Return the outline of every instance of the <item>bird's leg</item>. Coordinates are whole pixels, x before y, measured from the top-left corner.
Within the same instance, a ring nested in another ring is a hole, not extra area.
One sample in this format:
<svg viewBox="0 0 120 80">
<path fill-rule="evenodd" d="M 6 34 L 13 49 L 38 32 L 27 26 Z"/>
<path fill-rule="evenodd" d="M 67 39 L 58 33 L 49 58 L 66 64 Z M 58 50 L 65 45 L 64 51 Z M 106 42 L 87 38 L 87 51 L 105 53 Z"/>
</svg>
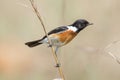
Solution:
<svg viewBox="0 0 120 80">
<path fill-rule="evenodd" d="M 54 45 L 50 44 L 49 43 L 48 47 L 52 47 Z"/>
<path fill-rule="evenodd" d="M 57 56 L 58 48 L 60 47 L 56 46 L 55 51 L 56 56 Z"/>
<path fill-rule="evenodd" d="M 52 47 L 53 46 L 52 41 L 52 39 L 50 43 L 48 43 L 48 47 Z"/>
<path fill-rule="evenodd" d="M 60 65 L 61 65 L 59 60 L 57 54 L 59 47 L 57 46 L 55 50 L 55 54 L 58 60 L 58 64 L 57 62 L 56 67 L 60 67 Z"/>
</svg>

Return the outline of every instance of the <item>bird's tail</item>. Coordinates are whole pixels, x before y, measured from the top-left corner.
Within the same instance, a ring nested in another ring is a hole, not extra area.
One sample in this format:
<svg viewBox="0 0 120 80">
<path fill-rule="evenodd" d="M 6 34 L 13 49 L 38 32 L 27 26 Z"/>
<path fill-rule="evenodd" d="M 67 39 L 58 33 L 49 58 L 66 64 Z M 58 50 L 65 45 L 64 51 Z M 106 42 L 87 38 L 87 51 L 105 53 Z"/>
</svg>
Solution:
<svg viewBox="0 0 120 80">
<path fill-rule="evenodd" d="M 41 40 L 34 40 L 36 41 L 31 41 L 24 44 L 30 47 L 34 47 L 39 45 L 42 44 Z"/>
</svg>

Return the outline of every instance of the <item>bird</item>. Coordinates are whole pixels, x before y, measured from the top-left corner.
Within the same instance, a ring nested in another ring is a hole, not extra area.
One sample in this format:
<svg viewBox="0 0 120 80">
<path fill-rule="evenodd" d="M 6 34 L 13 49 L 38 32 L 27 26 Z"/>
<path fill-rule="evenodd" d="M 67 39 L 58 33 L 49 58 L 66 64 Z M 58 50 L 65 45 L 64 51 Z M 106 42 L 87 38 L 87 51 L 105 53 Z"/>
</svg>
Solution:
<svg viewBox="0 0 120 80">
<path fill-rule="evenodd" d="M 75 35 L 76 37 L 78 33 L 85 28 L 90 25 L 93 25 L 93 23 L 89 23 L 87 20 L 83 19 L 79 19 L 77 20 L 70 25 L 65 26 L 61 26 L 54 29 L 49 32 L 48 33 L 48 37 L 47 39 L 47 35 L 44 36 L 40 39 L 28 42 L 27 42 L 24 44 L 30 47 L 34 47 L 40 45 L 41 44 L 50 44 L 49 45 L 50 48 L 52 46 L 56 47 L 55 48 L 55 53 L 57 53 L 58 49 L 63 46 L 67 44 L 73 39 L 75 38 Z M 48 38 L 49 38 L 51 42 L 51 44 L 48 43 L 50 42 L 49 41 Z"/>
</svg>

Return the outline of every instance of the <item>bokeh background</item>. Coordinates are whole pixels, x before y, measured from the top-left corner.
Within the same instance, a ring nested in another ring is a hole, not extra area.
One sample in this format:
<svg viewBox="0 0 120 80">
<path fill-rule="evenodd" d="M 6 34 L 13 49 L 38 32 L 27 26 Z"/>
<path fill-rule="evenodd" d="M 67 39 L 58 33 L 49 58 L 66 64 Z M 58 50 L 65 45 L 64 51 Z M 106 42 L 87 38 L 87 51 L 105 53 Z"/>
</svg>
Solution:
<svg viewBox="0 0 120 80">
<path fill-rule="evenodd" d="M 117 63 L 107 52 L 106 47 L 114 41 L 120 40 L 120 0 L 35 0 L 37 6 L 42 16 L 42 18 L 46 27 L 47 31 L 49 31 L 52 29 L 62 25 L 68 25 L 80 18 L 88 20 L 90 22 L 94 23 L 94 25 L 88 27 L 79 33 L 77 37 L 70 43 L 60 49 L 59 54 L 66 80 L 120 80 L 120 64 Z M 47 46 L 48 45 L 42 45 L 34 48 L 30 48 L 24 45 L 25 42 L 38 39 L 42 37 L 44 33 L 43 29 L 30 4 L 29 0 L 0 0 L 0 80 L 52 80 L 55 78 L 59 77 L 58 74 L 57 69 L 53 66 L 55 66 L 55 64 L 51 51 Z M 113 46 L 108 50 L 111 50 L 113 54 L 117 55 L 118 58 L 120 54 L 120 44 L 119 44 Z"/>
</svg>

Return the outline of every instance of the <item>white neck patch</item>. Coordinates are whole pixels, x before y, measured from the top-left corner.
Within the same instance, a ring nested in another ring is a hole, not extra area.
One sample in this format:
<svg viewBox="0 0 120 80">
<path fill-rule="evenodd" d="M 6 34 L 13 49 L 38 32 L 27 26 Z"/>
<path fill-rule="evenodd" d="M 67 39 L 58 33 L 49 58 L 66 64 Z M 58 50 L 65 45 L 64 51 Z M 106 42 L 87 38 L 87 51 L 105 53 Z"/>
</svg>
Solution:
<svg viewBox="0 0 120 80">
<path fill-rule="evenodd" d="M 72 32 L 76 32 L 78 29 L 76 27 L 72 26 L 67 26 L 68 29 L 74 31 Z"/>
</svg>

